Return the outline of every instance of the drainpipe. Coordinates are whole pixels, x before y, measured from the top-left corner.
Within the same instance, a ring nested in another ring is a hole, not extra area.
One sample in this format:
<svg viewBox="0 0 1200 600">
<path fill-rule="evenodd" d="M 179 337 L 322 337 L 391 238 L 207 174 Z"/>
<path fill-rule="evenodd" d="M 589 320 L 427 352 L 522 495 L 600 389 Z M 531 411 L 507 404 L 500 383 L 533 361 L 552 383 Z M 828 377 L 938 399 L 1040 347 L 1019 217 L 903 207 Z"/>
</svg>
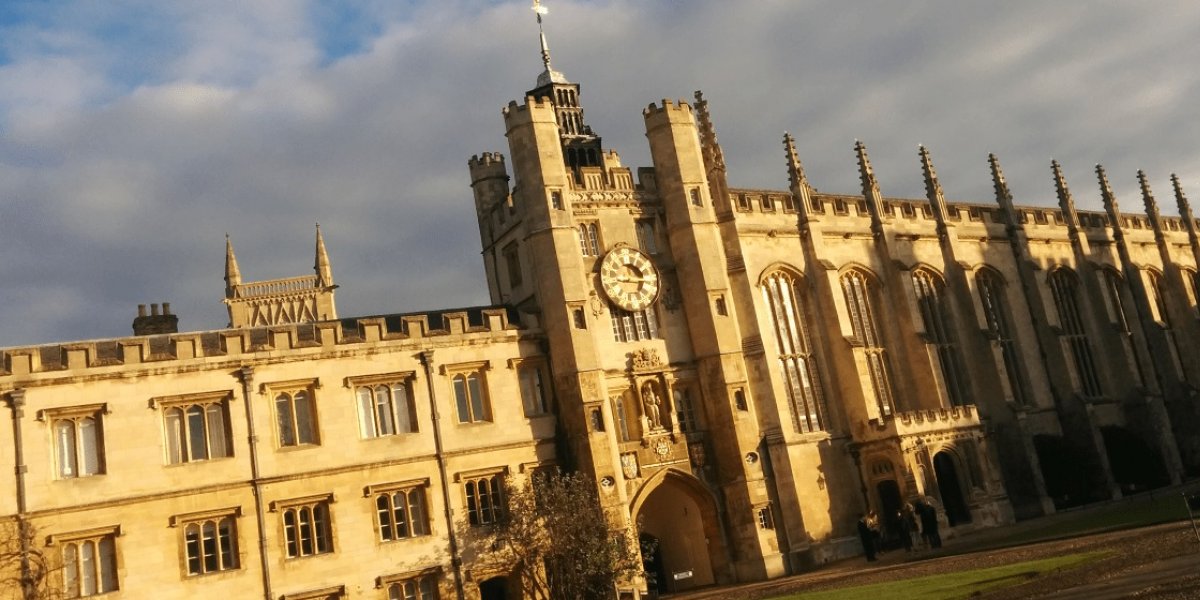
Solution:
<svg viewBox="0 0 1200 600">
<path fill-rule="evenodd" d="M 447 525 L 448 541 L 457 597 L 460 600 L 464 600 L 465 596 L 461 567 L 462 563 L 458 550 L 458 544 L 454 529 L 453 516 L 450 501 L 450 494 L 440 427 L 440 415 L 433 382 L 433 350 L 425 350 L 418 355 L 423 368 L 427 385 L 435 447 L 435 456 L 438 468 L 444 507 L 444 515 Z"/>
<path fill-rule="evenodd" d="M 20 547 L 20 576 L 23 598 L 27 600 L 35 600 L 37 592 L 29 559 L 31 550 L 29 523 L 26 516 L 27 506 L 25 479 L 27 468 L 24 462 L 23 439 L 21 423 L 24 415 L 25 397 L 25 389 L 13 389 L 9 395 L 10 407 L 13 413 L 13 441 L 14 445 L 17 513 L 17 522 Z"/>
<path fill-rule="evenodd" d="M 254 499 L 257 523 L 259 549 L 263 591 L 265 600 L 272 600 L 273 596 L 272 591 L 266 534 L 265 514 L 262 496 L 262 485 L 260 479 L 260 471 L 257 448 L 258 438 L 256 434 L 252 403 L 254 396 L 253 388 L 254 372 L 253 367 L 245 366 L 238 372 L 242 381 L 242 392 L 247 422 L 249 455 L 252 477 L 251 482 Z"/>
</svg>

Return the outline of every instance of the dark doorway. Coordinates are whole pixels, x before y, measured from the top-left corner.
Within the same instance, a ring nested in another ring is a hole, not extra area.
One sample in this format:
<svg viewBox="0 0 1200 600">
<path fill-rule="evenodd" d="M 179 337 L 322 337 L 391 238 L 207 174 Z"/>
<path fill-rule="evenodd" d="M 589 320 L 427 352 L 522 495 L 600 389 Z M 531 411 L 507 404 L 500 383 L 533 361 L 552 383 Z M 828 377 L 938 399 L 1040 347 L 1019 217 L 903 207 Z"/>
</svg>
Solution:
<svg viewBox="0 0 1200 600">
<path fill-rule="evenodd" d="M 1170 478 L 1159 454 L 1134 433 L 1124 427 L 1108 426 L 1101 429 L 1113 477 L 1120 487 L 1123 494 L 1130 494 L 1165 486 L 1170 483 Z"/>
<path fill-rule="evenodd" d="M 965 499 L 959 479 L 955 461 L 947 452 L 940 452 L 934 458 L 934 467 L 936 479 L 941 493 L 943 506 L 950 526 L 954 526 L 971 522 L 970 512 Z"/>
<path fill-rule="evenodd" d="M 1086 454 L 1060 436 L 1040 434 L 1033 436 L 1033 440 L 1048 494 L 1058 510 L 1085 504 L 1093 499 L 1093 486 L 1088 476 L 1095 468 Z"/>
<path fill-rule="evenodd" d="M 897 482 L 893 478 L 877 482 L 876 489 L 880 503 L 880 519 L 884 528 L 883 535 L 885 545 L 889 547 L 899 546 L 901 531 L 898 513 L 903 503 L 901 493 Z"/>
<path fill-rule="evenodd" d="M 508 600 L 507 580 L 503 577 L 497 577 L 485 581 L 479 584 L 480 600 Z"/>
<path fill-rule="evenodd" d="M 659 540 L 654 536 L 643 532 L 639 537 L 639 544 L 642 556 L 643 568 L 647 582 L 647 590 L 651 593 L 651 597 L 667 591 L 668 579 L 661 555 Z"/>
</svg>

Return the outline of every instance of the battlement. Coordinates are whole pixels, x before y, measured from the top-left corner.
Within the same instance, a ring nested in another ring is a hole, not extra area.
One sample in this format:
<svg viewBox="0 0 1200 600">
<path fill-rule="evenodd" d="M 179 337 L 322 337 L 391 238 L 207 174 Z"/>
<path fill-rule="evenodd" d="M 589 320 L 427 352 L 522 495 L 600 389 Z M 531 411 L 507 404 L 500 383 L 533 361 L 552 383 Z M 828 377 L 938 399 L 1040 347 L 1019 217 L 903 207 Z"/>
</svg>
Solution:
<svg viewBox="0 0 1200 600">
<path fill-rule="evenodd" d="M 507 307 L 495 306 L 356 318 L 308 323 L 97 340 L 0 349 L 0 387 L 13 384 L 34 375 L 60 373 L 66 376 L 102 375 L 140 364 L 152 364 L 153 369 L 186 368 L 190 365 L 223 360 L 238 361 L 277 358 L 288 352 L 343 352 L 376 348 L 381 344 L 394 343 L 423 348 L 436 339 L 466 336 L 485 338 L 521 329 L 517 312 Z M 458 339 L 454 343 L 468 343 Z"/>
<path fill-rule="evenodd" d="M 643 112 L 643 116 L 648 120 L 658 114 L 677 115 L 682 115 L 686 114 L 686 118 L 691 119 L 692 111 L 691 105 L 681 98 L 675 102 L 669 99 L 664 98 L 661 102 L 661 106 L 651 103 L 647 107 Z"/>
<path fill-rule="evenodd" d="M 528 113 L 530 108 L 550 110 L 552 114 L 553 105 L 550 98 L 545 96 L 538 98 L 531 96 L 526 96 L 524 103 L 520 104 L 515 100 L 510 100 L 509 104 L 502 109 L 502 114 L 506 119 Z"/>
<path fill-rule="evenodd" d="M 485 152 L 480 155 L 474 155 L 468 161 L 469 170 L 471 175 L 471 185 L 473 186 L 482 181 L 488 179 L 503 179 L 507 180 L 508 176 L 504 156 L 498 152 Z"/>
<path fill-rule="evenodd" d="M 505 162 L 504 155 L 499 152 L 484 152 L 478 155 L 473 155 L 468 161 L 468 165 L 472 168 L 484 168 L 498 166 L 503 167 Z"/>
</svg>

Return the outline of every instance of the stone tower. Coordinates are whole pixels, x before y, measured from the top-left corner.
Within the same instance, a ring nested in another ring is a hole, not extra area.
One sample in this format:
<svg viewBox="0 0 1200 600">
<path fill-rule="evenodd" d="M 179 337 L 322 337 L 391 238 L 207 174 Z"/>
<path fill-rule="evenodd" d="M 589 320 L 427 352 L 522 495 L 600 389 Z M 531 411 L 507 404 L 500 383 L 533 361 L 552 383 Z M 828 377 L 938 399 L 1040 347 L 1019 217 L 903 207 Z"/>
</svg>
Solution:
<svg viewBox="0 0 1200 600">
<path fill-rule="evenodd" d="M 225 269 L 226 295 L 224 302 L 228 308 L 231 328 L 267 326 L 294 323 L 305 323 L 337 319 L 334 301 L 334 291 L 338 286 L 333 283 L 331 265 L 320 228 L 318 223 L 316 230 L 316 241 L 314 275 L 276 279 L 264 281 L 243 283 L 231 240 L 226 237 L 226 262 Z"/>
</svg>

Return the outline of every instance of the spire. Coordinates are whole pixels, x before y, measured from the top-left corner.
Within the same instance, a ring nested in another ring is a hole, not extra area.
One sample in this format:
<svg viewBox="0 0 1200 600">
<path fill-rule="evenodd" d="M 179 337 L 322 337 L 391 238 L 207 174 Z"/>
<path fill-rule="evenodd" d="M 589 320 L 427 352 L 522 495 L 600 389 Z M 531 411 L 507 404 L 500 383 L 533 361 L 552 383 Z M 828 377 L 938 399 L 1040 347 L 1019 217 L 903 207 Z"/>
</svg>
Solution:
<svg viewBox="0 0 1200 600">
<path fill-rule="evenodd" d="M 939 230 L 945 231 L 947 217 L 947 209 L 943 191 L 938 180 L 929 152 L 923 145 L 918 145 L 925 180 L 926 192 Z"/>
<path fill-rule="evenodd" d="M 1056 190 L 1060 208 L 1063 217 L 1067 225 L 1070 235 L 1073 239 L 1077 239 L 1079 223 L 1073 199 L 1061 170 L 1061 167 L 1058 161 L 1052 159 L 1051 164 L 1052 170 L 1055 180 Z"/>
<path fill-rule="evenodd" d="M 539 75 L 537 84 L 539 88 L 552 83 L 567 83 L 565 76 L 561 73 L 552 70 L 551 63 L 550 54 L 547 41 L 543 27 L 543 15 L 547 14 L 548 9 L 542 5 L 540 0 L 535 0 L 531 8 L 535 12 L 538 25 L 542 60 L 544 67 L 543 73 Z"/>
<path fill-rule="evenodd" d="M 1002 215 L 1009 226 L 1014 227 L 1018 226 L 1020 222 L 1014 204 L 1013 197 L 1008 187 L 998 159 L 994 154 L 989 153 L 988 160 L 992 176 L 996 200 L 1000 207 Z"/>
<path fill-rule="evenodd" d="M 790 188 L 802 221 L 806 221 L 811 204 L 811 189 L 801 162 L 795 147 L 794 138 L 785 131 L 783 141 L 787 160 Z"/>
<path fill-rule="evenodd" d="M 1147 216 L 1154 231 L 1157 238 L 1163 235 L 1159 210 L 1144 171 L 1139 169 L 1137 175 Z"/>
<path fill-rule="evenodd" d="M 702 91 L 698 90 L 694 92 L 696 111 L 703 153 L 706 166 L 709 170 L 716 169 L 725 170 L 725 163 L 722 150 L 718 142 L 708 109 L 707 101 L 703 97 Z"/>
<path fill-rule="evenodd" d="M 876 234 L 882 234 L 883 201 L 879 186 L 872 169 L 865 145 L 860 141 L 856 139 L 855 148 L 858 160 L 862 190 L 872 221 L 872 227 Z"/>
<path fill-rule="evenodd" d="M 225 267 L 226 297 L 232 299 L 236 287 L 241 285 L 241 276 L 230 237 L 227 233 L 226 235 L 226 256 Z"/>
<path fill-rule="evenodd" d="M 319 284 L 325 287 L 333 286 L 333 281 L 330 261 L 326 249 L 319 223 L 316 223 L 316 255 L 314 268 L 318 277 Z"/>
</svg>

